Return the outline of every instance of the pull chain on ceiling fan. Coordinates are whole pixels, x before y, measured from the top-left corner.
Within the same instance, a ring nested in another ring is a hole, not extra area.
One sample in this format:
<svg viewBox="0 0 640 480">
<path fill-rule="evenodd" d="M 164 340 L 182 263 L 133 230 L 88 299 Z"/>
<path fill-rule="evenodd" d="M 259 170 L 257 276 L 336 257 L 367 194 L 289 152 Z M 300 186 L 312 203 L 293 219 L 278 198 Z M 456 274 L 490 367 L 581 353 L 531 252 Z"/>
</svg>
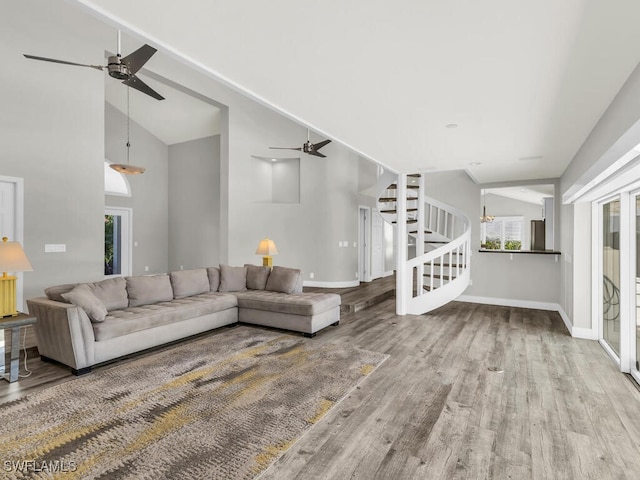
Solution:
<svg viewBox="0 0 640 480">
<path fill-rule="evenodd" d="M 144 173 L 146 169 L 138 166 L 130 165 L 130 146 L 131 148 L 130 139 L 130 115 L 129 106 L 130 106 L 129 93 L 130 89 L 128 85 L 127 90 L 127 135 L 126 150 L 127 164 L 111 164 L 110 167 L 120 173 L 128 175 L 135 175 Z"/>
</svg>

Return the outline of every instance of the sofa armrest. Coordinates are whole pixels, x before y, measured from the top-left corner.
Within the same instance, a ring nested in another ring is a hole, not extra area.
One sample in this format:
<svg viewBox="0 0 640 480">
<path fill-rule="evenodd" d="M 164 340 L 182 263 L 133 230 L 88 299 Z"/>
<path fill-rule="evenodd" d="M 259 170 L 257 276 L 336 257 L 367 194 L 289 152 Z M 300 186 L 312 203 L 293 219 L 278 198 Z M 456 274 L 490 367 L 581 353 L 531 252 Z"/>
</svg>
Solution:
<svg viewBox="0 0 640 480">
<path fill-rule="evenodd" d="M 45 356 L 78 370 L 91 366 L 94 362 L 94 345 L 95 339 L 90 320 L 84 310 L 80 307 L 70 304 L 50 300 L 44 297 L 27 300 L 29 313 L 38 319 L 34 327 L 36 335 L 39 353 Z"/>
</svg>

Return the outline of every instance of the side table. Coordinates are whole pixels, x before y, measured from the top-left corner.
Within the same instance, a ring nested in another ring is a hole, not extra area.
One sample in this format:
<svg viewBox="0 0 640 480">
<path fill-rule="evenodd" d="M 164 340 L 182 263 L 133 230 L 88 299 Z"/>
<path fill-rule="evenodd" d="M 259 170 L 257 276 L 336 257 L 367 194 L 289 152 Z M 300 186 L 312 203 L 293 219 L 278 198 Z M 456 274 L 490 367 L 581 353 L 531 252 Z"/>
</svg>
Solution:
<svg viewBox="0 0 640 480">
<path fill-rule="evenodd" d="M 11 339 L 10 369 L 7 374 L 5 363 L 5 350 L 4 337 L 0 342 L 0 374 L 6 381 L 13 382 L 17 381 L 19 376 L 19 363 L 20 341 L 20 327 L 36 323 L 37 319 L 36 317 L 20 312 L 17 316 L 0 318 L 0 329 L 3 336 L 4 336 L 4 329 L 11 329 L 12 334 Z"/>
</svg>

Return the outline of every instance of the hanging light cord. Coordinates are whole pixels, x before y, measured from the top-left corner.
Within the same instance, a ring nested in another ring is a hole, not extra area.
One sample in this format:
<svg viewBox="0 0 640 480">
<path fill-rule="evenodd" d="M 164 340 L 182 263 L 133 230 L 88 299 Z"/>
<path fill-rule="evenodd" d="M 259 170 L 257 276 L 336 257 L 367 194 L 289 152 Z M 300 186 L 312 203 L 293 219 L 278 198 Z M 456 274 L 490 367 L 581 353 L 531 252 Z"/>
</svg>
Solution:
<svg viewBox="0 0 640 480">
<path fill-rule="evenodd" d="M 127 141 L 126 145 L 127 151 L 127 165 L 129 165 L 130 145 L 130 113 L 129 98 L 130 88 L 131 87 L 127 86 Z"/>
</svg>

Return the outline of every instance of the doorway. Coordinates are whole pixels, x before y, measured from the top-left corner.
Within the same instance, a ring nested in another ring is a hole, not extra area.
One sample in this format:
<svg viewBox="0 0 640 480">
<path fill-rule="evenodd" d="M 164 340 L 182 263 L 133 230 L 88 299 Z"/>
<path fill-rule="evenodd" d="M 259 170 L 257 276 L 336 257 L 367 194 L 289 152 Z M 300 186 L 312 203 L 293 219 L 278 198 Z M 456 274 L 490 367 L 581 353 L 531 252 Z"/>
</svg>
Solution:
<svg viewBox="0 0 640 480">
<path fill-rule="evenodd" d="M 24 248 L 23 233 L 23 220 L 24 202 L 23 197 L 24 187 L 23 178 L 0 176 L 0 237 L 6 237 L 11 241 L 18 241 Z M 21 272 L 13 273 L 17 277 L 16 286 L 16 307 L 19 311 L 23 311 L 23 275 Z"/>
<path fill-rule="evenodd" d="M 371 270 L 371 257 L 370 242 L 369 240 L 371 236 L 371 211 L 370 207 L 360 206 L 359 209 L 358 236 L 358 277 L 361 282 L 369 282 L 372 280 L 370 272 Z"/>
<path fill-rule="evenodd" d="M 132 209 L 121 207 L 106 207 L 104 216 L 105 226 L 104 272 L 105 277 L 124 276 L 128 276 L 132 275 Z"/>
</svg>

